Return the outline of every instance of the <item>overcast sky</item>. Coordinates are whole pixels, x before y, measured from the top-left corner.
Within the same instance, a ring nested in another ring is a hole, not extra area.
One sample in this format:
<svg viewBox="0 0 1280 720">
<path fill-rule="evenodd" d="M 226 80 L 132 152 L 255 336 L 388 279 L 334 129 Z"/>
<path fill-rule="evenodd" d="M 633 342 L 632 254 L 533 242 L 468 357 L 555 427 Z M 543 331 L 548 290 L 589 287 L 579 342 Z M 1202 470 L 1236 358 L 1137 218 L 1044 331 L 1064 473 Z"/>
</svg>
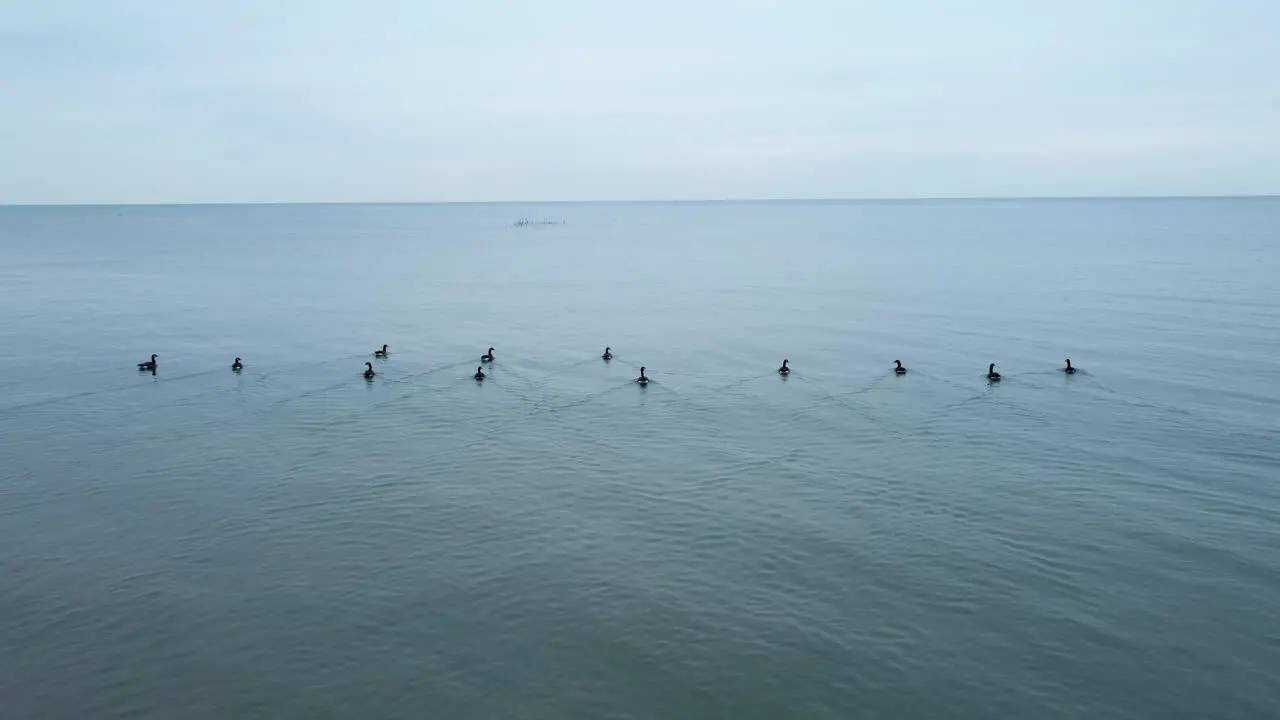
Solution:
<svg viewBox="0 0 1280 720">
<path fill-rule="evenodd" d="M 556 200 L 1222 194 L 1280 193 L 1280 2 L 1276 0 L 918 0 L 914 2 L 783 0 L 543 0 L 539 2 L 62 0 L 0 0 L 0 203 Z"/>
</svg>

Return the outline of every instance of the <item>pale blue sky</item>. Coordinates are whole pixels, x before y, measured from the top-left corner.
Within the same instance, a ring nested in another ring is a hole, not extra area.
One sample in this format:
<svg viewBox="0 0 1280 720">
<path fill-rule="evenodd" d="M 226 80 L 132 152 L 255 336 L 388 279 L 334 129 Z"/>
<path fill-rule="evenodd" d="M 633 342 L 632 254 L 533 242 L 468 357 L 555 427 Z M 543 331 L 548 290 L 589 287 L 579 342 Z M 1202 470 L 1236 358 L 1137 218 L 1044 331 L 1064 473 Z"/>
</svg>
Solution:
<svg viewBox="0 0 1280 720">
<path fill-rule="evenodd" d="M 920 0 L 916 2 L 709 0 L 485 2 L 234 0 L 195 3 L 178 0 L 0 0 L 0 203 L 553 200 L 1215 194 L 1280 193 L 1280 3 L 1275 0 L 1054 0 Z"/>
</svg>

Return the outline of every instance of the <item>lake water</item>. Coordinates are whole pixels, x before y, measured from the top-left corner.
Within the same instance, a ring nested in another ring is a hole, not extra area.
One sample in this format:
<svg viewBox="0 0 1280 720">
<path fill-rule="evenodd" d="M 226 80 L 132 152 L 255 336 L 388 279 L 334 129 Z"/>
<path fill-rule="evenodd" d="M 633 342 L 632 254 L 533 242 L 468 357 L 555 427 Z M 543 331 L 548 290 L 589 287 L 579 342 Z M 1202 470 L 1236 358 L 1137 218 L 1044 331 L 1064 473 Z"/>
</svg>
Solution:
<svg viewBox="0 0 1280 720">
<path fill-rule="evenodd" d="M 7 718 L 1263 718 L 1280 714 L 1280 199 L 941 202 L 0 208 L 0 716 Z M 483 384 L 470 377 L 489 345 L 497 357 Z M 155 375 L 134 369 L 153 352 L 160 356 Z M 1005 380 L 986 382 L 991 361 Z M 653 383 L 632 382 L 643 364 Z"/>
</svg>

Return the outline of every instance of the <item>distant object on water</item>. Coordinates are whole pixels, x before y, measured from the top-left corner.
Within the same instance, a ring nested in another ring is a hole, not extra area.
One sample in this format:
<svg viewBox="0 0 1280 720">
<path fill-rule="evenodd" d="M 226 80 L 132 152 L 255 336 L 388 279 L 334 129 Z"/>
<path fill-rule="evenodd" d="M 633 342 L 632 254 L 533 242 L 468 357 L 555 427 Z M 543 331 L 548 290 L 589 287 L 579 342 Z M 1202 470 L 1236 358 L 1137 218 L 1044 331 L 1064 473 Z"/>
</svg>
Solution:
<svg viewBox="0 0 1280 720">
<path fill-rule="evenodd" d="M 607 361 L 611 360 L 613 356 L 611 352 L 611 348 L 607 346 L 604 351 L 604 352 L 601 356 L 603 360 Z"/>
<path fill-rule="evenodd" d="M 790 370 L 788 366 L 789 359 L 784 359 L 781 366 L 778 370 L 778 373 L 785 376 L 789 374 Z"/>
<path fill-rule="evenodd" d="M 138 363 L 138 369 L 141 371 L 155 371 L 157 367 L 157 354 L 152 354 L 149 361 Z"/>
<path fill-rule="evenodd" d="M 1073 374 L 1076 372 L 1076 368 L 1073 367 L 1070 359 L 1065 359 L 1066 365 L 1064 372 L 1068 374 Z"/>
<path fill-rule="evenodd" d="M 521 228 L 536 225 L 561 225 L 565 224 L 565 221 L 556 221 L 550 220 L 532 221 L 526 218 L 522 218 L 513 223 L 513 227 L 517 227 Z"/>
<path fill-rule="evenodd" d="M 649 380 L 645 374 L 646 369 L 643 365 L 640 369 L 640 374 L 636 381 L 639 384 L 643 386 L 648 384 Z"/>
<path fill-rule="evenodd" d="M 987 375 L 987 379 L 990 381 L 1001 381 L 1001 374 L 994 370 L 994 363 L 990 363 Z"/>
<path fill-rule="evenodd" d="M 905 374 L 907 371 L 907 369 L 903 367 L 900 360 L 895 360 L 894 362 L 896 366 L 895 369 L 895 373 L 899 375 Z"/>
<path fill-rule="evenodd" d="M 494 348 L 490 347 L 486 353 L 481 356 L 481 361 L 486 363 L 490 363 L 494 361 L 494 354 L 493 356 Z"/>
<path fill-rule="evenodd" d="M 374 350 L 374 357 L 385 358 L 388 356 L 388 345 L 384 344 L 381 350 Z"/>
<path fill-rule="evenodd" d="M 482 366 L 478 366 L 476 372 L 473 376 L 475 380 L 479 381 L 483 381 L 486 376 L 483 371 Z"/>
<path fill-rule="evenodd" d="M 363 374 L 364 378 L 369 379 L 373 379 L 376 374 L 372 366 L 372 362 L 366 362 L 366 369 Z"/>
<path fill-rule="evenodd" d="M 236 357 L 231 367 L 232 370 L 239 372 L 243 367 L 240 357 Z"/>
</svg>

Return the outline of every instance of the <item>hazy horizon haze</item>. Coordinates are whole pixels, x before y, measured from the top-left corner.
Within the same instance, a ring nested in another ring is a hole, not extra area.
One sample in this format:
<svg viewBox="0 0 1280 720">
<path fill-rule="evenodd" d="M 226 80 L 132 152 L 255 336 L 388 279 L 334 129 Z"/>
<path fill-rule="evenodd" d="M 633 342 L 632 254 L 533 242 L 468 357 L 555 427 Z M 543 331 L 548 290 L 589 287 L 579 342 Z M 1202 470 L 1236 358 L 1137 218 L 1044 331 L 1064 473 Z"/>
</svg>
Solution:
<svg viewBox="0 0 1280 720">
<path fill-rule="evenodd" d="M 1280 191 L 1280 93 L 1266 68 L 1280 66 L 1280 7 L 1253 0 L 1220 3 L 1140 1 L 1120 6 L 1090 0 L 1067 7 L 1005 0 L 973 4 L 935 0 L 907 10 L 864 2 L 627 3 L 514 3 L 501 8 L 377 1 L 357 8 L 329 1 L 184 5 L 138 0 L 103 5 L 77 0 L 41 7 L 2 1 L 0 28 L 0 204 L 109 204 L 837 199 L 1272 195 Z"/>
</svg>

